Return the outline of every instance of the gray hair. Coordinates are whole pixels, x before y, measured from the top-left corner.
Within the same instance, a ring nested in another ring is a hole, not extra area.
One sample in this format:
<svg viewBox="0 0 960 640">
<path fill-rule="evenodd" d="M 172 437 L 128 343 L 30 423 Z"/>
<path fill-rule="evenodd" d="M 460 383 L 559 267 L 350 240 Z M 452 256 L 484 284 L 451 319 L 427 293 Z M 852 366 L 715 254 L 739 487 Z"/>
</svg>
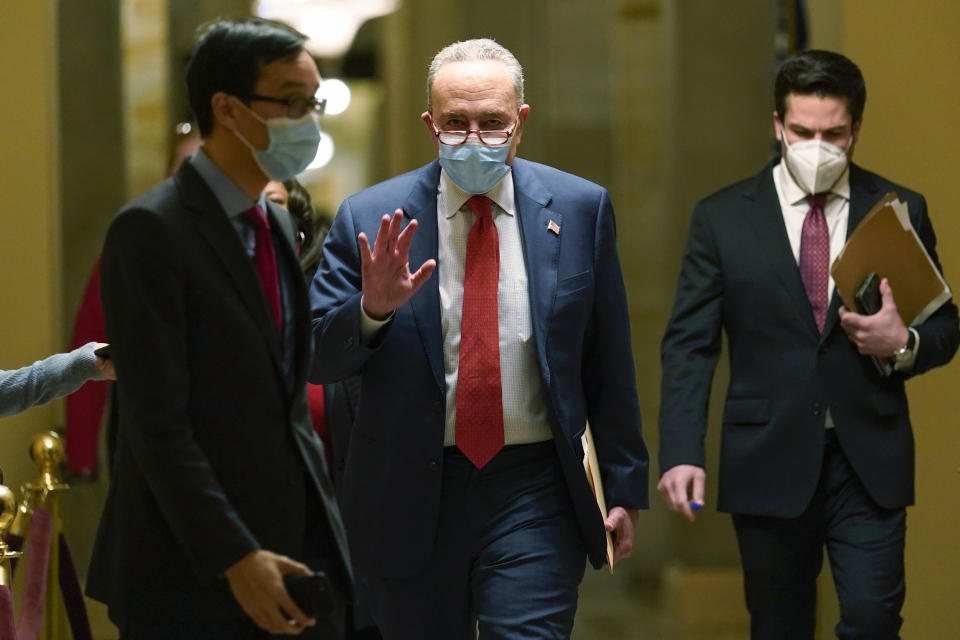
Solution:
<svg viewBox="0 0 960 640">
<path fill-rule="evenodd" d="M 427 78 L 427 103 L 428 109 L 432 104 L 432 86 L 441 67 L 447 63 L 483 60 L 495 60 L 505 65 L 514 86 L 518 108 L 524 104 L 524 81 L 522 67 L 513 54 L 507 49 L 492 39 L 484 38 L 456 42 L 445 47 L 436 54 L 429 67 Z"/>
</svg>

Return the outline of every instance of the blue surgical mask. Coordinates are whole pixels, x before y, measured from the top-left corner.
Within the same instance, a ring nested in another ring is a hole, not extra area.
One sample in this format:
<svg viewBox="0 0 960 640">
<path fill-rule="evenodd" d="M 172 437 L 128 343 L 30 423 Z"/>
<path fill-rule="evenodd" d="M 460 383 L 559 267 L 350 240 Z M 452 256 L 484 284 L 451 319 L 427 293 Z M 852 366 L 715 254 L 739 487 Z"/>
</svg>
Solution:
<svg viewBox="0 0 960 640">
<path fill-rule="evenodd" d="M 439 163 L 456 185 L 464 191 L 471 194 L 483 194 L 495 186 L 505 175 L 510 168 L 506 163 L 511 147 L 509 142 L 502 145 L 492 146 L 469 142 L 461 145 L 446 145 L 439 142 Z"/>
<path fill-rule="evenodd" d="M 249 113 L 268 127 L 269 147 L 264 150 L 257 149 L 238 132 L 234 130 L 235 135 L 250 149 L 257 164 L 270 179 L 281 182 L 293 178 L 303 171 L 315 158 L 321 137 L 321 132 L 316 117 L 309 113 L 297 119 L 283 117 L 264 119 L 240 102 Z"/>
</svg>

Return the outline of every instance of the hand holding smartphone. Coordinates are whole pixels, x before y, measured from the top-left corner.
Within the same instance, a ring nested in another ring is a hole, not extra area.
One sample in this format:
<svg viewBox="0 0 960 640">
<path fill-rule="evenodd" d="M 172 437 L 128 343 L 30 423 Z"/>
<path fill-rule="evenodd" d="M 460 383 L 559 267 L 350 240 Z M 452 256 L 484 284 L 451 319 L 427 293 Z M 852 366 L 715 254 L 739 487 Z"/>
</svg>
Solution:
<svg viewBox="0 0 960 640">
<path fill-rule="evenodd" d="M 882 306 L 882 297 L 879 290 L 879 286 L 881 279 L 876 272 L 870 272 L 858 288 L 854 295 L 854 300 L 858 313 L 862 315 L 872 315 L 878 312 Z M 870 356 L 881 376 L 888 376 L 893 370 L 892 364 L 886 359 L 882 359 L 875 356 Z"/>
<path fill-rule="evenodd" d="M 310 574 L 285 574 L 283 578 L 284 586 L 294 602 L 305 615 L 315 618 L 331 613 L 335 607 L 335 597 L 332 584 L 327 574 L 323 571 L 317 571 Z"/>
<path fill-rule="evenodd" d="M 855 293 L 854 298 L 858 313 L 862 315 L 872 315 L 878 312 L 882 306 L 882 298 L 879 290 L 880 278 L 876 272 L 871 272 L 863 281 Z"/>
</svg>

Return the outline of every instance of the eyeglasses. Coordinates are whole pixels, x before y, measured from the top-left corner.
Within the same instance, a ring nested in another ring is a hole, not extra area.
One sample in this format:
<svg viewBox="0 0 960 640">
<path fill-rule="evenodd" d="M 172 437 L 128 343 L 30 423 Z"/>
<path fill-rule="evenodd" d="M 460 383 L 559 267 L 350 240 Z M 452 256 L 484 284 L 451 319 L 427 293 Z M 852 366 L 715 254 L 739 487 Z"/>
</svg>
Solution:
<svg viewBox="0 0 960 640">
<path fill-rule="evenodd" d="M 300 118 L 311 112 L 318 117 L 324 114 L 327 102 L 325 98 L 319 100 L 314 97 L 308 98 L 298 97 L 282 98 L 278 98 L 254 94 L 246 95 L 244 99 L 248 101 L 257 101 L 270 102 L 284 105 L 285 109 L 285 115 L 289 118 L 295 119 Z"/>
<path fill-rule="evenodd" d="M 508 130 L 479 130 L 473 129 L 465 131 L 440 131 L 434 125 L 434 131 L 435 135 L 441 143 L 450 146 L 456 146 L 465 144 L 471 134 L 476 134 L 482 144 L 489 146 L 501 146 L 508 142 L 516 126 L 516 122 Z"/>
</svg>

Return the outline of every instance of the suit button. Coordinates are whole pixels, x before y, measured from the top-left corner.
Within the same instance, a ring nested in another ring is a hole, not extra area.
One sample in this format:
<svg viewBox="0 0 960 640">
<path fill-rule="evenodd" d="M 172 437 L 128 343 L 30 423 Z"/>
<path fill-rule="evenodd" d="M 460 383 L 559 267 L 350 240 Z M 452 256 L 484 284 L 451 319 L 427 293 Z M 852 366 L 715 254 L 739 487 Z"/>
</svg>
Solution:
<svg viewBox="0 0 960 640">
<path fill-rule="evenodd" d="M 427 465 L 429 470 L 435 472 L 439 470 L 439 465 L 438 461 L 434 460 L 431 460 Z"/>
<path fill-rule="evenodd" d="M 813 415 L 815 416 L 819 416 L 822 412 L 822 407 L 821 403 L 817 402 L 813 402 Z"/>
<path fill-rule="evenodd" d="M 348 337 L 343 340 L 342 344 L 346 347 L 350 347 L 352 346 L 354 341 L 352 337 Z"/>
</svg>

